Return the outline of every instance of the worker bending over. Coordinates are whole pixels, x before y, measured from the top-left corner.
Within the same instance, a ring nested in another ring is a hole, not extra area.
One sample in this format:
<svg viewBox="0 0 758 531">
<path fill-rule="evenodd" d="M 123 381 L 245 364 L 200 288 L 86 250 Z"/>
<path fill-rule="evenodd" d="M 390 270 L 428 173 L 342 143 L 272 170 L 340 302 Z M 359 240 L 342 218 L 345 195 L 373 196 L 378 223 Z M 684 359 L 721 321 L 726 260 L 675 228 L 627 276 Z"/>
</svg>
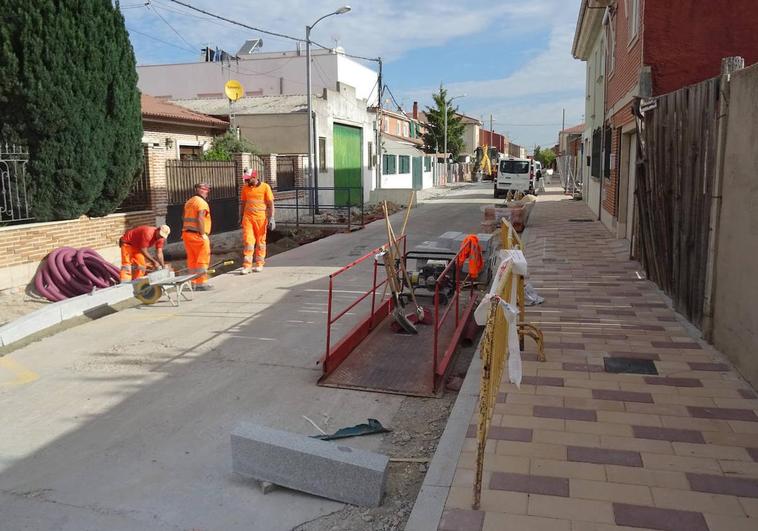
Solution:
<svg viewBox="0 0 758 531">
<path fill-rule="evenodd" d="M 262 271 L 265 262 L 267 229 L 275 230 L 274 209 L 274 197 L 271 188 L 268 184 L 261 181 L 257 171 L 253 171 L 243 175 L 244 184 L 241 193 L 241 205 L 240 214 L 243 244 L 243 261 L 242 274 Z"/>
<path fill-rule="evenodd" d="M 145 276 L 148 261 L 157 269 L 165 267 L 163 252 L 165 241 L 170 233 L 170 228 L 166 224 L 159 227 L 147 226 L 139 226 L 125 232 L 119 240 L 119 244 L 121 252 L 121 258 L 120 281 L 125 282 L 138 279 Z M 149 247 L 155 247 L 157 258 L 153 258 L 149 251 Z"/>
<path fill-rule="evenodd" d="M 196 194 L 185 203 L 183 211 L 183 222 L 182 235 L 187 257 L 187 269 L 190 274 L 202 273 L 192 281 L 194 289 L 202 291 L 214 288 L 207 284 L 208 277 L 207 273 L 210 262 L 211 253 L 209 235 L 211 231 L 211 219 L 210 210 L 207 200 L 210 190 L 210 185 L 206 183 L 197 183 L 194 188 Z"/>
</svg>

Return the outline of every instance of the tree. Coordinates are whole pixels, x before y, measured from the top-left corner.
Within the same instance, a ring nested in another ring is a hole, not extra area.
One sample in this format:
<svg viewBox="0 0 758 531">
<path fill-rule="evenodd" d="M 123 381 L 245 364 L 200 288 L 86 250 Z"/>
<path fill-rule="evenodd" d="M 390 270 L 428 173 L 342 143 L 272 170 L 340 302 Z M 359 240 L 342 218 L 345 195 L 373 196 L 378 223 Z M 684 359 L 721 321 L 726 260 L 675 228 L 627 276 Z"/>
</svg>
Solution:
<svg viewBox="0 0 758 531">
<path fill-rule="evenodd" d="M 426 107 L 426 113 L 428 121 L 427 129 L 423 136 L 425 151 L 431 153 L 444 151 L 445 109 L 447 109 L 447 150 L 456 158 L 462 150 L 464 145 L 463 137 L 464 127 L 461 118 L 457 115 L 458 107 L 451 107 L 451 100 L 447 95 L 447 91 L 441 84 L 439 92 L 432 95 L 435 107 Z"/>
<path fill-rule="evenodd" d="M 119 7 L 108 0 L 3 0 L 3 13 L 13 13 L 0 26 L 0 117 L 3 140 L 26 144 L 29 150 L 27 190 L 33 214 L 38 221 L 75 218 L 83 214 L 104 215 L 115 210 L 129 193 L 142 168 L 142 121 L 134 55 Z"/>
<path fill-rule="evenodd" d="M 216 161 L 231 161 L 233 153 L 250 153 L 257 154 L 257 150 L 254 145 L 244 138 L 238 138 L 235 133 L 228 131 L 222 135 L 215 137 L 212 142 L 210 149 L 203 154 L 203 160 Z"/>
<path fill-rule="evenodd" d="M 550 168 L 555 160 L 556 156 L 553 150 L 549 148 L 547 149 L 541 149 L 540 146 L 536 146 L 534 152 L 534 159 L 542 163 L 543 168 Z"/>
</svg>

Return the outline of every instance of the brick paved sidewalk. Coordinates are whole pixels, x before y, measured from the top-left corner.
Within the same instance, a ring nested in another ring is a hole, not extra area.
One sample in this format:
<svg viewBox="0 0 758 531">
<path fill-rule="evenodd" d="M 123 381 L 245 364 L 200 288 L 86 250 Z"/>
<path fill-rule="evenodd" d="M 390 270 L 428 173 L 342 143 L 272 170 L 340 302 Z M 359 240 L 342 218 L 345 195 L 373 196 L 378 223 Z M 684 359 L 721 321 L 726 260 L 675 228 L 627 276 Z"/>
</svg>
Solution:
<svg viewBox="0 0 758 531">
<path fill-rule="evenodd" d="M 488 443 L 481 511 L 471 511 L 475 442 L 473 426 L 469 430 L 440 523 L 439 530 L 598 531 L 641 529 L 696 531 L 758 531 L 758 397 L 720 353 L 697 339 L 652 283 L 642 280 L 621 241 L 614 240 L 599 222 L 570 222 L 594 217 L 584 204 L 549 195 L 541 197 L 531 219 L 526 251 L 532 283 L 546 302 L 527 311 L 527 320 L 537 324 L 545 331 L 547 363 L 537 363 L 533 343 L 526 348 L 522 388 L 503 382 Z M 653 361 L 659 375 L 605 373 L 604 362 L 613 356 Z"/>
</svg>

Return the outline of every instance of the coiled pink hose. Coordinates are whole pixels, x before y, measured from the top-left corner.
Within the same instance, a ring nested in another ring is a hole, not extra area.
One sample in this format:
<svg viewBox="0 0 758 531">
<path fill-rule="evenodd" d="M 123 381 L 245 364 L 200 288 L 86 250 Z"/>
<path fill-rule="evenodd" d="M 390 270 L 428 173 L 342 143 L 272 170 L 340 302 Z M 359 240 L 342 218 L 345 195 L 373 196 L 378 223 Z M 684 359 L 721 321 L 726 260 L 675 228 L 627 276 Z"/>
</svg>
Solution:
<svg viewBox="0 0 758 531">
<path fill-rule="evenodd" d="M 91 292 L 94 288 L 105 288 L 119 283 L 119 269 L 101 257 L 97 252 L 90 248 L 76 249 L 69 247 L 61 247 L 51 252 L 40 266 L 34 278 L 34 284 L 37 292 L 49 300 L 55 302 Z"/>
</svg>

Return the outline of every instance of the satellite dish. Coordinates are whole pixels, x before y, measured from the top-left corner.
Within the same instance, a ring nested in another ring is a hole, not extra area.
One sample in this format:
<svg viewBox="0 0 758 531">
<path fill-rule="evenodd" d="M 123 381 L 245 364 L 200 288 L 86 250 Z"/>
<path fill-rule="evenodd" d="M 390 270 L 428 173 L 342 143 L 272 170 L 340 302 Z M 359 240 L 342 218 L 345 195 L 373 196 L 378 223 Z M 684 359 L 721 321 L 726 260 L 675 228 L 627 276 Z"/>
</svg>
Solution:
<svg viewBox="0 0 758 531">
<path fill-rule="evenodd" d="M 235 102 L 239 99 L 244 96 L 244 89 L 240 82 L 234 80 L 230 80 L 225 83 L 224 87 L 224 91 L 228 99 Z"/>
</svg>

